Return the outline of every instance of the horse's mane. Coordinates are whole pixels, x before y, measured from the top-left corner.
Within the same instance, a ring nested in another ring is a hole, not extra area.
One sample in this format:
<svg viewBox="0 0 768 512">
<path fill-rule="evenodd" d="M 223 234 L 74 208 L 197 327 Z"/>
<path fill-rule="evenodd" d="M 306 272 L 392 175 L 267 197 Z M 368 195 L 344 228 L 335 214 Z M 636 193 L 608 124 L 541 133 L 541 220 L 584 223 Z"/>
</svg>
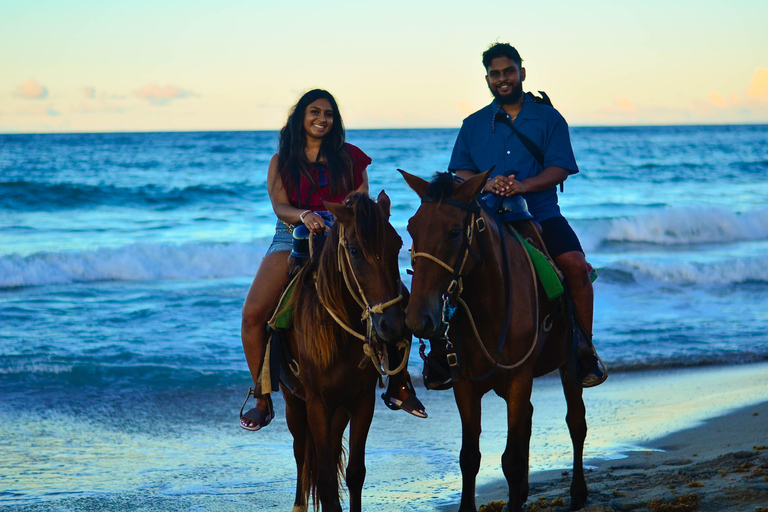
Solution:
<svg viewBox="0 0 768 512">
<path fill-rule="evenodd" d="M 347 325 L 358 332 L 363 332 L 362 324 L 358 316 L 350 317 L 347 306 L 352 306 L 354 302 L 347 292 L 347 286 L 339 268 L 339 251 L 344 250 L 339 243 L 341 226 L 337 221 L 331 229 L 322 249 L 314 253 L 312 259 L 301 272 L 299 284 L 294 295 L 294 327 L 299 339 L 303 339 L 302 350 L 306 350 L 321 368 L 329 366 L 333 360 L 339 347 L 339 340 L 347 334 L 328 313 L 324 306 L 328 307 Z M 365 194 L 352 192 L 346 199 L 344 204 L 354 210 L 354 227 L 348 225 L 346 234 L 353 230 L 359 243 L 358 249 L 362 251 L 367 260 L 373 261 L 384 252 L 386 239 L 384 230 L 389 226 L 387 218 L 377 203 Z M 349 276 L 354 288 L 353 277 Z"/>
<path fill-rule="evenodd" d="M 455 176 L 449 172 L 436 172 L 432 178 L 426 191 L 424 198 L 435 202 L 439 202 L 452 196 L 455 190 L 456 181 L 455 180 Z"/>
</svg>

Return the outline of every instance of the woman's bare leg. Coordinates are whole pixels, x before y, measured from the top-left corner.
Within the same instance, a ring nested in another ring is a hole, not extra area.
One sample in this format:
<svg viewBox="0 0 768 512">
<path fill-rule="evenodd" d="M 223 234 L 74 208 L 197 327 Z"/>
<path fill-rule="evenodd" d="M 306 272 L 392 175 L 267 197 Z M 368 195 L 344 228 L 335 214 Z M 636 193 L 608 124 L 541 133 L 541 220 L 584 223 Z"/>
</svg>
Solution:
<svg viewBox="0 0 768 512">
<path fill-rule="evenodd" d="M 288 279 L 287 268 L 287 262 L 290 251 L 278 251 L 265 256 L 261 263 L 246 297 L 242 315 L 241 334 L 243 349 L 257 396 L 261 395 L 260 384 L 258 380 L 265 352 L 267 334 L 266 327 L 279 299 L 281 292 Z M 266 411 L 268 406 L 265 399 L 259 398 L 255 407 Z M 252 426 L 250 420 L 244 419 L 246 426 Z"/>
</svg>

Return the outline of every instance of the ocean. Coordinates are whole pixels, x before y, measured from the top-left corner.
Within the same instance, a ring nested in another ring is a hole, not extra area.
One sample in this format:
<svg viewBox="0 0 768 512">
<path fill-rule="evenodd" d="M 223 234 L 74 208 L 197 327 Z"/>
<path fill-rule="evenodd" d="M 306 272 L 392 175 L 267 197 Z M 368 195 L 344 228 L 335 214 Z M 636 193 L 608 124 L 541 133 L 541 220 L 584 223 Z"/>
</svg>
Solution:
<svg viewBox="0 0 768 512">
<path fill-rule="evenodd" d="M 268 429 L 256 434 L 238 429 L 237 411 L 250 383 L 239 338 L 241 304 L 274 231 L 275 220 L 265 188 L 267 163 L 276 148 L 277 132 L 0 135 L 0 508 L 19 510 L 228 510 L 230 506 L 289 509 L 295 474 L 290 437 L 277 398 L 278 417 Z M 768 360 L 768 126 L 571 127 L 572 141 L 581 172 L 567 180 L 559 202 L 600 276 L 596 284 L 595 343 L 614 376 L 638 370 L 676 371 L 690 366 L 735 366 Z M 456 498 L 459 432 L 453 425 L 451 438 L 440 431 L 442 422 L 456 422 L 451 393 L 428 392 L 430 419 L 419 420 L 378 407 L 369 445 L 366 509 L 431 510 Z M 405 224 L 418 207 L 418 197 L 404 184 L 397 167 L 426 178 L 447 166 L 457 129 L 403 129 L 395 130 L 350 130 L 346 138 L 373 158 L 369 171 L 371 195 L 385 189 L 392 201 L 392 223 L 410 247 Z M 532 447 L 532 470 L 562 467 L 568 453 L 547 454 L 547 445 Z M 417 376 L 422 366 L 414 349 L 409 370 Z M 408 253 L 402 250 L 400 268 L 407 284 Z M 536 385 L 556 393 L 556 381 Z M 376 479 L 376 469 L 386 467 L 387 479 Z"/>
</svg>

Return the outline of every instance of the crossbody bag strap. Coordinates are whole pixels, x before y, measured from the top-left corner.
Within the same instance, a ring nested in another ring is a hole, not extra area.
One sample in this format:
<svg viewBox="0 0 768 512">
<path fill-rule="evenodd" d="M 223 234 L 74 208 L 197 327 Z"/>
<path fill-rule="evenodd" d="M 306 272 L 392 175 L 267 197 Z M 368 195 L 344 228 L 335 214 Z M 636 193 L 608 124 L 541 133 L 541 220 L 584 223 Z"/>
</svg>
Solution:
<svg viewBox="0 0 768 512">
<path fill-rule="evenodd" d="M 514 127 L 513 124 L 509 124 L 512 131 L 519 139 L 535 159 L 539 163 L 543 169 L 545 168 L 544 159 L 544 154 L 536 144 L 528 137 Z M 564 184 L 562 181 L 560 184 L 560 192 L 562 193 L 564 190 Z"/>
</svg>

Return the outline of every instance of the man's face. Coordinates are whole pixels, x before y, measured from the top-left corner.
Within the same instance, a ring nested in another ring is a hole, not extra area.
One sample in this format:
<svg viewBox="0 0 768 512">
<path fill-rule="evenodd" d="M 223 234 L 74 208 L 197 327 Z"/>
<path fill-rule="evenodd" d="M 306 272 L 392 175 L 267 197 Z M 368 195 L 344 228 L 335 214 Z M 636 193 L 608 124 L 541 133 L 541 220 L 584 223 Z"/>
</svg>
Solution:
<svg viewBox="0 0 768 512">
<path fill-rule="evenodd" d="M 525 78 L 525 68 L 520 68 L 514 60 L 502 56 L 493 59 L 487 69 L 486 81 L 491 92 L 496 99 L 502 104 L 510 104 L 517 103 L 521 100 L 523 93 L 522 86 L 522 82 Z"/>
</svg>

